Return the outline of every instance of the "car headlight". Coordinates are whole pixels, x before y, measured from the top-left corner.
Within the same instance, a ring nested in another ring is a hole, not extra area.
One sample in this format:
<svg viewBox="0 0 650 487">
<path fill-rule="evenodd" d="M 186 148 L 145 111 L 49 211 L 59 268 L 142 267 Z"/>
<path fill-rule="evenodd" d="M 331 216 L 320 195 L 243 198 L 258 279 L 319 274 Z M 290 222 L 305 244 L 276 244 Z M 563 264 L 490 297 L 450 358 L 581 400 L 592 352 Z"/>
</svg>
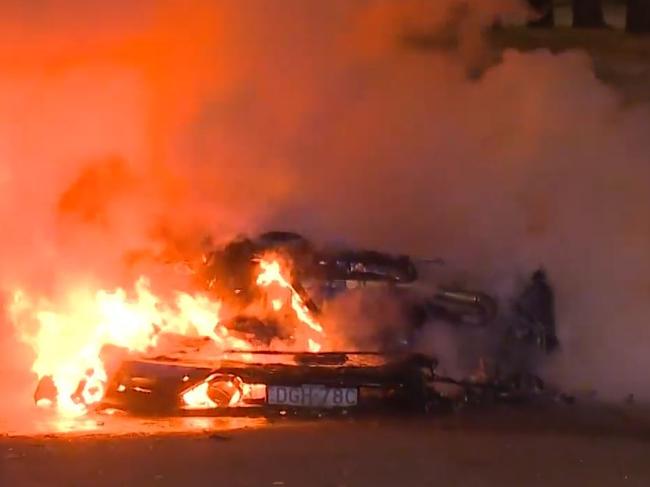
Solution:
<svg viewBox="0 0 650 487">
<path fill-rule="evenodd" d="M 243 397 L 244 389 L 244 385 L 241 379 L 237 376 L 226 374 L 213 374 L 200 383 L 195 385 L 181 393 L 182 405 L 183 409 L 209 409 L 236 406 Z"/>
</svg>

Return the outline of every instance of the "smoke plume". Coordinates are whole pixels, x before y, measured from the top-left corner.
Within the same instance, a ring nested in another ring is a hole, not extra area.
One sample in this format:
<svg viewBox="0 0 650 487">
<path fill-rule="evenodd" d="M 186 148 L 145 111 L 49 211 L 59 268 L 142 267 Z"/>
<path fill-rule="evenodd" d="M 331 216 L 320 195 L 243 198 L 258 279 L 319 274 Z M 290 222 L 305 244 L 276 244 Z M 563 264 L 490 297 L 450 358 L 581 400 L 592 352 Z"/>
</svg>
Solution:
<svg viewBox="0 0 650 487">
<path fill-rule="evenodd" d="M 461 269 L 468 285 L 507 295 L 522 275 L 543 264 L 556 287 L 559 335 L 564 347 L 547 371 L 569 388 L 593 387 L 614 398 L 630 392 L 650 397 L 645 372 L 648 368 L 650 268 L 650 197 L 647 191 L 650 115 L 647 107 L 623 107 L 618 93 L 595 78 L 591 59 L 583 52 L 506 51 L 498 60 L 482 34 L 496 21 L 523 20 L 529 14 L 518 1 L 345 0 L 104 2 L 63 0 L 34 3 L 4 2 L 0 10 L 0 158 L 1 283 L 6 297 L 17 286 L 54 294 L 69 282 L 82 279 L 108 286 L 133 278 L 134 269 L 149 260 L 168 259 L 197 250 L 206 234 L 219 241 L 237 233 L 272 227 L 295 229 L 324 240 L 346 239 L 357 244 L 428 257 L 441 256 Z M 29 351 L 17 346 L 10 323 L 1 327 L 3 357 L 20 375 L 29 368 Z"/>
</svg>

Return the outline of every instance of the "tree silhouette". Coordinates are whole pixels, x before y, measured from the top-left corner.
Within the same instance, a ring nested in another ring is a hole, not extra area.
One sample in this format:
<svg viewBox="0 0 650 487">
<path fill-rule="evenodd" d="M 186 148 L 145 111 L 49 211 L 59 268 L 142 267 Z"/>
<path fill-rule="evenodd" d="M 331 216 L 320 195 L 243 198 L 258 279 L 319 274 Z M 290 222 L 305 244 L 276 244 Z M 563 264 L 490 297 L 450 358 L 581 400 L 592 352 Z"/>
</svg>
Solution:
<svg viewBox="0 0 650 487">
<path fill-rule="evenodd" d="M 632 33 L 650 33 L 650 0 L 627 0 L 626 31 Z"/>
<path fill-rule="evenodd" d="M 604 19 L 602 4 L 602 0 L 572 0 L 573 23 L 573 27 L 580 28 L 602 28 L 606 26 Z M 645 3 L 648 0 L 638 0 Z"/>
</svg>

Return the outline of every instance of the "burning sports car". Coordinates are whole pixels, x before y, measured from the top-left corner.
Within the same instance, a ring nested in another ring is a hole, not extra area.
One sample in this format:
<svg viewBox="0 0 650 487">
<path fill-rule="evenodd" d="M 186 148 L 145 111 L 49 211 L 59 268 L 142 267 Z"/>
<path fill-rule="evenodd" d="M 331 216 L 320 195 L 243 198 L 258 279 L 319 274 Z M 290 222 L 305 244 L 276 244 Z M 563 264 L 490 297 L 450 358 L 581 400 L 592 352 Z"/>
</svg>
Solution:
<svg viewBox="0 0 650 487">
<path fill-rule="evenodd" d="M 437 358 L 415 353 L 408 335 L 429 323 L 443 321 L 457 326 L 486 327 L 497 315 L 496 302 L 486 294 L 454 288 L 435 289 L 427 296 L 410 294 L 408 285 L 418 280 L 416 265 L 408 256 L 394 256 L 376 251 L 318 248 L 298 234 L 272 231 L 255 239 L 241 239 L 209 253 L 195 273 L 205 294 L 180 294 L 174 307 L 163 306 L 147 289 L 138 289 L 137 299 L 130 301 L 123 295 L 109 306 L 103 301 L 96 303 L 100 312 L 98 328 L 80 354 L 48 374 L 39 372 L 41 379 L 35 393 L 35 402 L 78 413 L 94 408 L 117 408 L 132 411 L 226 414 L 329 409 L 339 411 L 374 409 L 385 406 L 421 411 L 457 400 L 523 398 L 540 391 L 543 383 L 524 369 L 498 373 L 501 363 L 488 371 L 482 358 L 475 373 L 467 377 L 443 376 L 439 371 Z M 350 287 L 364 286 L 382 282 L 402 305 L 407 333 L 385 337 L 376 351 L 342 348 L 340 340 L 324 326 L 322 311 L 329 298 Z M 554 328 L 541 320 L 532 305 L 524 303 L 519 308 L 524 319 L 506 332 L 507 343 L 556 344 Z M 533 290 L 529 294 L 538 298 L 541 292 Z M 541 285 L 539 273 L 534 282 Z"/>
<path fill-rule="evenodd" d="M 146 360 L 127 361 L 122 365 L 109 384 L 102 406 L 142 412 L 195 412 L 215 414 L 255 414 L 279 411 L 319 410 L 326 409 L 342 411 L 394 407 L 424 410 L 437 398 L 429 386 L 435 370 L 435 361 L 427 357 L 415 355 L 399 355 L 365 352 L 332 352 L 310 353 L 258 352 L 249 353 L 229 352 L 217 358 L 196 360 L 182 353 Z"/>
<path fill-rule="evenodd" d="M 218 288 L 221 295 L 230 294 L 245 303 L 258 297 L 260 288 L 252 285 L 256 266 L 256 256 L 272 252 L 285 257 L 292 262 L 291 284 L 302 297 L 311 311 L 318 312 L 319 307 L 315 300 L 323 302 L 352 287 L 383 284 L 388 289 L 405 304 L 405 312 L 416 326 L 433 319 L 457 322 L 471 322 L 485 325 L 496 317 L 497 305 L 494 299 L 484 293 L 451 287 L 438 289 L 418 300 L 408 299 L 414 295 L 409 289 L 419 278 L 416 263 L 411 257 L 404 255 L 393 255 L 375 250 L 355 249 L 340 246 L 319 248 L 299 234 L 278 231 L 265 233 L 254 239 L 241 238 L 231 242 L 222 248 L 206 253 L 204 264 L 197 272 L 200 280 L 210 288 Z"/>
<path fill-rule="evenodd" d="M 140 413 L 233 415 L 282 414 L 289 412 L 293 414 L 328 411 L 341 413 L 395 410 L 415 412 L 427 412 L 451 405 L 458 400 L 521 400 L 542 389 L 539 380 L 529 384 L 474 380 L 460 381 L 436 375 L 436 359 L 422 355 L 361 352 L 286 353 L 268 352 L 229 352 L 213 359 L 194 359 L 183 353 L 124 362 L 110 382 L 100 407 L 123 409 Z M 449 387 L 455 388 L 455 395 L 448 395 Z"/>
</svg>

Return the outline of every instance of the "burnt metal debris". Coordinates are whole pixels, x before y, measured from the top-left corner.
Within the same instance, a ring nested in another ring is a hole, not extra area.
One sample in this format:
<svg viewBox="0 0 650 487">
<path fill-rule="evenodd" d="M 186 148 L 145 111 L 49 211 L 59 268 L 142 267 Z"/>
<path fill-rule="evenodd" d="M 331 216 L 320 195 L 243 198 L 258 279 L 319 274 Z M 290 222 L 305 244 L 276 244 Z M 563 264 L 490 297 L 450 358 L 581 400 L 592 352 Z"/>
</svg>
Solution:
<svg viewBox="0 0 650 487">
<path fill-rule="evenodd" d="M 139 412 L 195 414 L 297 414 L 324 409 L 331 413 L 389 409 L 428 412 L 462 404 L 501 401 L 525 401 L 557 394 L 548 390 L 542 379 L 535 374 L 535 355 L 553 353 L 559 346 L 556 334 L 553 291 L 543 268 L 535 271 L 510 309 L 500 310 L 496 299 L 485 293 L 457 287 L 442 287 L 425 294 L 410 292 L 409 286 L 418 280 L 417 264 L 411 257 L 364 249 L 319 247 L 296 232 L 267 232 L 255 238 L 242 237 L 208 253 L 195 273 L 201 285 L 244 302 L 254 299 L 259 291 L 253 284 L 256 258 L 264 252 L 274 251 L 292 261 L 292 284 L 313 312 L 321 310 L 303 283 L 309 281 L 317 283 L 325 300 L 351 283 L 362 286 L 371 283 L 382 283 L 403 302 L 404 320 L 411 335 L 387 338 L 377 351 L 338 351 L 322 353 L 294 353 L 257 350 L 244 360 L 239 352 L 232 351 L 223 355 L 193 357 L 191 349 L 163 356 L 124 360 L 109 379 L 104 399 L 97 408 L 118 408 Z M 491 356 L 482 356 L 475 372 L 465 377 L 451 377 L 441 372 L 437 358 L 416 353 L 410 338 L 425 326 L 437 326 L 441 323 L 461 329 L 465 327 L 489 330 L 498 346 Z M 283 333 L 281 324 L 239 315 L 228 326 L 255 337 L 258 349 Z M 183 396 L 189 389 L 204 385 L 213 407 L 189 411 L 183 408 Z M 35 401 L 56 399 L 56 389 L 52 379 L 45 377 L 35 393 Z M 264 394 L 253 397 L 246 396 L 252 385 L 264 387 Z M 313 402 L 315 396 L 321 397 L 322 404 Z"/>
</svg>

